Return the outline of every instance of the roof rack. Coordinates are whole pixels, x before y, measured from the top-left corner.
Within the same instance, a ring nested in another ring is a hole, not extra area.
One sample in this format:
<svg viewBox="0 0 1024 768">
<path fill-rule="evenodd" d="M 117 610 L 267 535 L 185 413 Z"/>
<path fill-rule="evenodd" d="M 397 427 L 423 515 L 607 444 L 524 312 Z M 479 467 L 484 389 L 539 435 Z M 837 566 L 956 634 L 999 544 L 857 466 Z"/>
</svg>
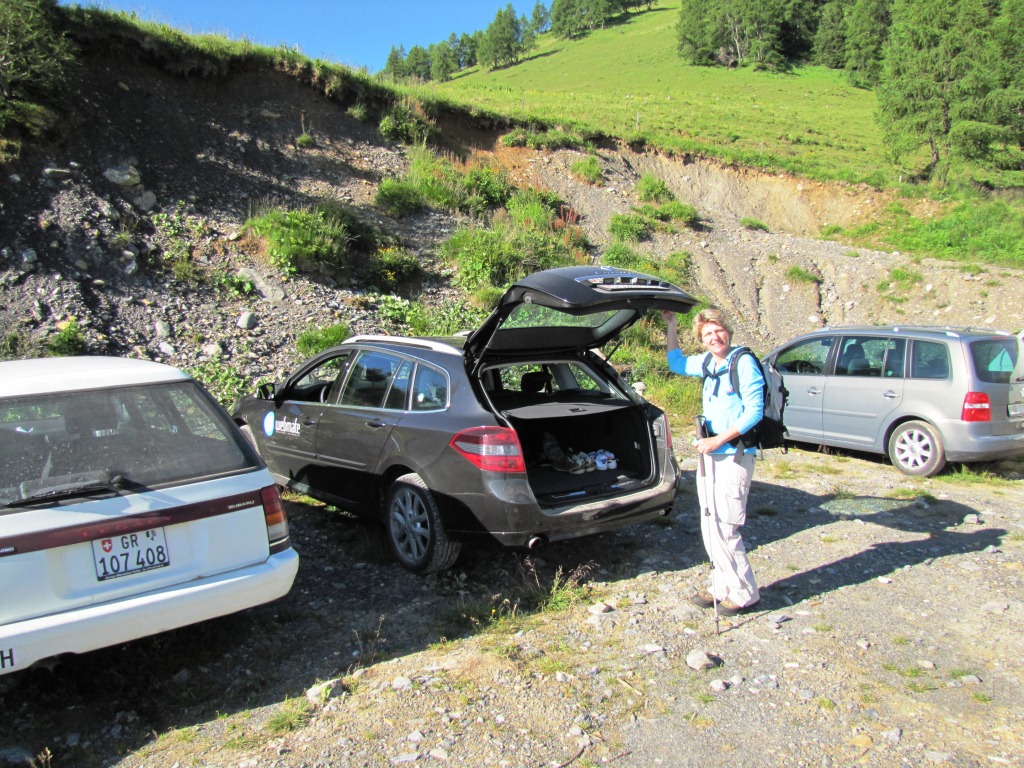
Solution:
<svg viewBox="0 0 1024 768">
<path fill-rule="evenodd" d="M 449 344 L 428 339 L 385 335 L 381 334 L 369 334 L 349 337 L 342 343 L 378 343 L 393 344 L 415 348 L 426 349 L 442 353 L 461 355 L 460 350 Z"/>
</svg>

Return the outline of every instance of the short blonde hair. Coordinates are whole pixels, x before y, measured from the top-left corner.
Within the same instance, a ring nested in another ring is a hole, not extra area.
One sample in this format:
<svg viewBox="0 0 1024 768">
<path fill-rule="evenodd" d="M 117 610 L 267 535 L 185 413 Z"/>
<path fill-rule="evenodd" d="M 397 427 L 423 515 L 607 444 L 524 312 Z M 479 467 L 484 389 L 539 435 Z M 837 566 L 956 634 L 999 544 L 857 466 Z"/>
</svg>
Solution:
<svg viewBox="0 0 1024 768">
<path fill-rule="evenodd" d="M 733 329 L 726 316 L 722 311 L 716 308 L 706 308 L 698 313 L 694 318 L 692 326 L 694 335 L 697 342 L 702 342 L 702 330 L 704 325 L 711 323 L 719 325 L 726 330 L 731 339 L 733 333 Z"/>
</svg>

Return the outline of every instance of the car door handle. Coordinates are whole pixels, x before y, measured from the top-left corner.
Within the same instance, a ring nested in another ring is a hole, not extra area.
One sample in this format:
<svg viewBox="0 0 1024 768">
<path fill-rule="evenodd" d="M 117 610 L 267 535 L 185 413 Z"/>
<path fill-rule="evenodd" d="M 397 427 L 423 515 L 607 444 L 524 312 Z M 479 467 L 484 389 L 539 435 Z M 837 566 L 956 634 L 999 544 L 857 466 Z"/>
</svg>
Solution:
<svg viewBox="0 0 1024 768">
<path fill-rule="evenodd" d="M 388 426 L 388 422 L 378 418 L 376 418 L 366 423 L 368 427 L 376 429 Z"/>
<path fill-rule="evenodd" d="M 895 392 L 890 390 L 883 394 L 883 397 L 887 399 L 894 399 L 900 397 L 900 393 Z"/>
<path fill-rule="evenodd" d="M 812 395 L 816 395 L 820 394 L 820 390 L 817 387 L 813 386 L 807 389 L 807 394 Z"/>
<path fill-rule="evenodd" d="M 311 417 L 307 417 L 303 419 L 303 424 L 309 426 L 315 425 L 317 423 L 317 419 Z"/>
</svg>

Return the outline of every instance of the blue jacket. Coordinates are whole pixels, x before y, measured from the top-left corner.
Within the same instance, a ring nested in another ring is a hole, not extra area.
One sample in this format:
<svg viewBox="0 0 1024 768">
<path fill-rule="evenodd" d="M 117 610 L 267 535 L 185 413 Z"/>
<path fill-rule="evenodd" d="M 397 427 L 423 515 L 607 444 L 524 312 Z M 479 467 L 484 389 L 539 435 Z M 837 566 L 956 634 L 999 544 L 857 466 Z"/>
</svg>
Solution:
<svg viewBox="0 0 1024 768">
<path fill-rule="evenodd" d="M 740 391 L 733 391 L 728 369 L 732 357 L 738 349 L 734 347 L 720 367 L 723 372 L 719 377 L 710 376 L 704 381 L 702 397 L 704 417 L 710 430 L 717 434 L 734 425 L 743 435 L 763 418 L 764 404 L 764 378 L 754 360 L 747 356 L 741 357 L 736 365 Z M 680 375 L 701 376 L 703 363 L 709 353 L 687 356 L 679 349 L 673 349 L 666 354 L 670 371 Z M 736 453 L 735 447 L 726 442 L 712 453 Z M 719 370 L 712 357 L 709 367 L 709 373 L 714 374 Z M 745 452 L 756 453 L 756 447 L 749 447 Z"/>
</svg>

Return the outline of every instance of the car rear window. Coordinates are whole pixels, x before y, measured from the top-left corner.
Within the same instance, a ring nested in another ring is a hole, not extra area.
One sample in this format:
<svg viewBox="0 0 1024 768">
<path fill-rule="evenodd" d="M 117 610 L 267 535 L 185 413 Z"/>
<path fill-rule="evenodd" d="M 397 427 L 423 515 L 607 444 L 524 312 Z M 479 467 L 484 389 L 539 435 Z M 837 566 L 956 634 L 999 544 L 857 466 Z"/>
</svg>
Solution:
<svg viewBox="0 0 1024 768">
<path fill-rule="evenodd" d="M 115 481 L 126 490 L 157 487 L 250 469 L 259 465 L 239 440 L 237 430 L 226 415 L 194 381 L 182 381 L 148 385 L 0 399 L 0 504 L 34 496 L 83 482 Z"/>
<path fill-rule="evenodd" d="M 1018 359 L 1018 343 L 1016 339 L 1009 337 L 973 341 L 969 345 L 970 353 L 975 375 L 980 381 L 991 383 L 1009 383 Z"/>
</svg>

